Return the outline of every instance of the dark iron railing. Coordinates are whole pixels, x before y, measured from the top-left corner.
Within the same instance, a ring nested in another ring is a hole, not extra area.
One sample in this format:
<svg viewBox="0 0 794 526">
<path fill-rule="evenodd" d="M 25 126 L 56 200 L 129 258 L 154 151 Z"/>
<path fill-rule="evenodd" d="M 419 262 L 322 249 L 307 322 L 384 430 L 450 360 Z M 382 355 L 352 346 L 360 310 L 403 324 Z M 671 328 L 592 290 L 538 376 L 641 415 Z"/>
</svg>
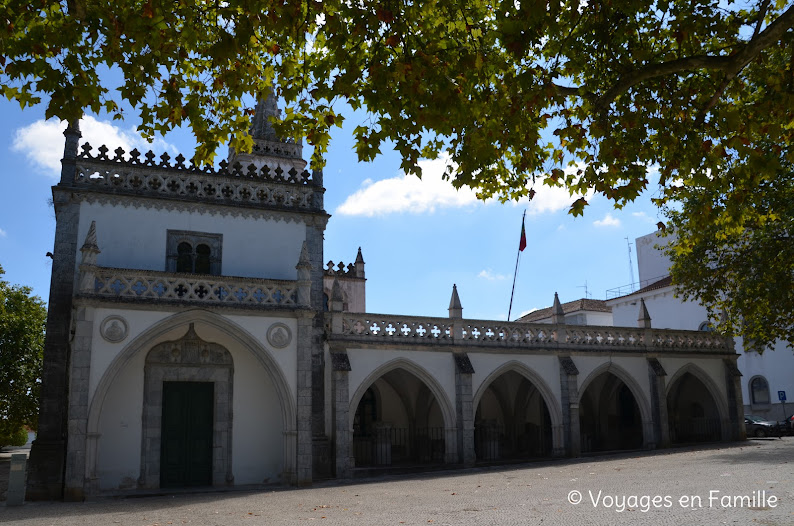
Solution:
<svg viewBox="0 0 794 526">
<path fill-rule="evenodd" d="M 377 428 L 366 434 L 354 434 L 353 441 L 353 451 L 356 467 L 373 466 L 388 466 L 404 464 L 428 464 L 443 463 L 445 451 L 444 429 L 440 427 L 422 428 L 398 428 L 387 427 Z"/>
<path fill-rule="evenodd" d="M 714 442 L 720 440 L 721 436 L 721 424 L 719 418 L 692 418 L 688 419 L 674 420 L 669 421 L 670 439 L 672 443 Z"/>
<path fill-rule="evenodd" d="M 488 423 L 477 423 L 475 427 L 475 453 L 478 461 L 516 460 L 547 457 L 551 455 L 552 449 L 551 429 L 531 424 L 520 425 L 508 425 Z"/>
</svg>

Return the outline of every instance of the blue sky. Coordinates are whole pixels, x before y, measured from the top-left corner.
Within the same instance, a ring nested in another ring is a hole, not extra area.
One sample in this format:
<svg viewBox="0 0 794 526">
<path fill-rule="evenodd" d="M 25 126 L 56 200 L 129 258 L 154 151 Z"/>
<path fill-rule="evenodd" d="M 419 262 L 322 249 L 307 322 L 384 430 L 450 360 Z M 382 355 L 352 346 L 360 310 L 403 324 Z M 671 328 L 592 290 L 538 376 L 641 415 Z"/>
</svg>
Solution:
<svg viewBox="0 0 794 526">
<path fill-rule="evenodd" d="M 531 203 L 478 202 L 469 190 L 456 191 L 440 178 L 442 161 L 426 161 L 423 180 L 401 174 L 398 154 L 386 149 L 373 163 L 359 163 L 354 152 L 352 131 L 365 117 L 353 112 L 332 139 L 324 172 L 326 210 L 332 215 L 326 231 L 325 260 L 352 262 L 360 245 L 366 263 L 368 312 L 446 316 L 453 282 L 458 286 L 465 317 L 476 319 L 506 319 L 523 211 L 527 209 L 526 226 L 528 245 L 521 258 L 511 319 L 526 311 L 550 305 L 556 290 L 563 302 L 585 297 L 585 283 L 589 298 L 605 299 L 606 290 L 631 283 L 626 237 L 631 241 L 635 280 L 637 276 L 633 239 L 653 231 L 659 218 L 648 193 L 622 210 L 615 210 L 604 197 L 592 197 L 583 217 L 574 218 L 567 213 L 567 205 L 574 200 L 563 191 L 537 187 L 538 194 Z M 29 285 L 45 302 L 48 298 L 51 260 L 44 255 L 53 248 L 55 223 L 53 210 L 48 204 L 52 185 L 57 182 L 59 161 L 64 146 L 57 121 L 44 121 L 44 105 L 21 110 L 17 104 L 3 99 L 0 103 L 0 179 L 0 262 L 10 283 Z M 112 151 L 117 145 L 192 155 L 194 144 L 189 133 L 179 130 L 148 145 L 134 134 L 135 120 L 110 122 L 105 116 L 92 117 L 82 124 L 84 140 L 107 143 Z M 219 156 L 226 158 L 225 146 Z"/>
</svg>

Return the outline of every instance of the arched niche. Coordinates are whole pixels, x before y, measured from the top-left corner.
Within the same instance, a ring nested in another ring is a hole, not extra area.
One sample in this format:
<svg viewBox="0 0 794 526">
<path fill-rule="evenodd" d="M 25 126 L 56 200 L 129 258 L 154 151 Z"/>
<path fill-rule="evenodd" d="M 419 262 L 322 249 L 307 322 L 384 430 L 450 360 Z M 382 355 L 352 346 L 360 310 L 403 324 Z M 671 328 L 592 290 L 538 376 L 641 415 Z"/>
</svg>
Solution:
<svg viewBox="0 0 794 526">
<path fill-rule="evenodd" d="M 98 486 L 97 464 L 98 458 L 98 443 L 105 402 L 113 385 L 132 364 L 144 362 L 141 353 L 147 353 L 169 336 L 187 330 L 192 323 L 200 329 L 204 327 L 218 332 L 224 340 L 233 343 L 235 347 L 248 351 L 256 362 L 262 366 L 273 387 L 278 403 L 278 410 L 283 428 L 283 457 L 280 463 L 281 480 L 290 483 L 296 480 L 296 454 L 297 442 L 295 398 L 279 364 L 263 345 L 245 329 L 221 315 L 202 309 L 191 309 L 173 315 L 159 321 L 130 341 L 112 361 L 101 377 L 91 399 L 88 411 L 88 427 L 86 457 L 86 475 L 91 493 L 96 493 Z M 146 476 L 139 476 L 139 483 L 143 484 Z M 140 475 L 145 475 L 146 471 L 142 469 Z"/>
</svg>

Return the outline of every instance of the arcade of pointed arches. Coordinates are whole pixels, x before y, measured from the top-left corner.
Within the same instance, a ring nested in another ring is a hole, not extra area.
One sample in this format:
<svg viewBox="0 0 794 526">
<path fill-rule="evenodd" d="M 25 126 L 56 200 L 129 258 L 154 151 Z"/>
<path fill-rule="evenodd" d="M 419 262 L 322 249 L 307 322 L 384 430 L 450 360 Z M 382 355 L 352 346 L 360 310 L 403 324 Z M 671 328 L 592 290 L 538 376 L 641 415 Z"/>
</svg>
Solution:
<svg viewBox="0 0 794 526">
<path fill-rule="evenodd" d="M 433 446 L 449 436 L 441 433 L 442 426 L 448 429 L 455 427 L 451 403 L 442 388 L 421 365 L 401 357 L 381 366 L 360 383 L 351 399 L 349 416 L 353 440 L 352 450 L 355 466 L 392 465 L 405 458 L 405 451 L 422 448 L 412 445 L 400 433 L 419 433 L 428 443 L 425 454 L 411 458 L 414 462 L 450 460 L 449 445 Z M 477 461 L 518 460 L 561 455 L 565 450 L 565 432 L 560 401 L 544 379 L 526 364 L 513 360 L 496 367 L 479 385 L 472 398 L 475 456 Z M 648 395 L 633 376 L 618 364 L 611 362 L 595 367 L 579 385 L 578 394 L 580 444 L 582 453 L 655 447 L 657 439 Z M 672 443 L 721 440 L 725 435 L 727 409 L 712 378 L 695 364 L 689 363 L 677 369 L 663 394 L 669 408 L 668 424 Z M 415 391 L 413 399 L 406 390 Z M 392 408 L 400 406 L 399 414 Z M 435 418 L 429 416 L 435 410 Z"/>
</svg>

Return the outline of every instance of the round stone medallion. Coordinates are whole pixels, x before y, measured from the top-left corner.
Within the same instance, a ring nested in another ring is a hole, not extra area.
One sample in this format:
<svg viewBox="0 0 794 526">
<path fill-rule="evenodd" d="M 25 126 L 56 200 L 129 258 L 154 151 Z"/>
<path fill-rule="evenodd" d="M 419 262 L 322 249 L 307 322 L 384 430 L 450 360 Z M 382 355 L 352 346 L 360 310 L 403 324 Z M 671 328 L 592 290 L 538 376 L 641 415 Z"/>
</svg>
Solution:
<svg viewBox="0 0 794 526">
<path fill-rule="evenodd" d="M 267 340 L 274 348 L 283 348 L 290 344 L 292 337 L 291 331 L 288 326 L 282 323 L 275 323 L 267 330 Z"/>
<path fill-rule="evenodd" d="M 128 326 L 126 320 L 120 316 L 113 315 L 104 319 L 100 327 L 100 333 L 104 339 L 112 343 L 116 343 L 122 341 L 127 337 L 128 331 Z"/>
</svg>

